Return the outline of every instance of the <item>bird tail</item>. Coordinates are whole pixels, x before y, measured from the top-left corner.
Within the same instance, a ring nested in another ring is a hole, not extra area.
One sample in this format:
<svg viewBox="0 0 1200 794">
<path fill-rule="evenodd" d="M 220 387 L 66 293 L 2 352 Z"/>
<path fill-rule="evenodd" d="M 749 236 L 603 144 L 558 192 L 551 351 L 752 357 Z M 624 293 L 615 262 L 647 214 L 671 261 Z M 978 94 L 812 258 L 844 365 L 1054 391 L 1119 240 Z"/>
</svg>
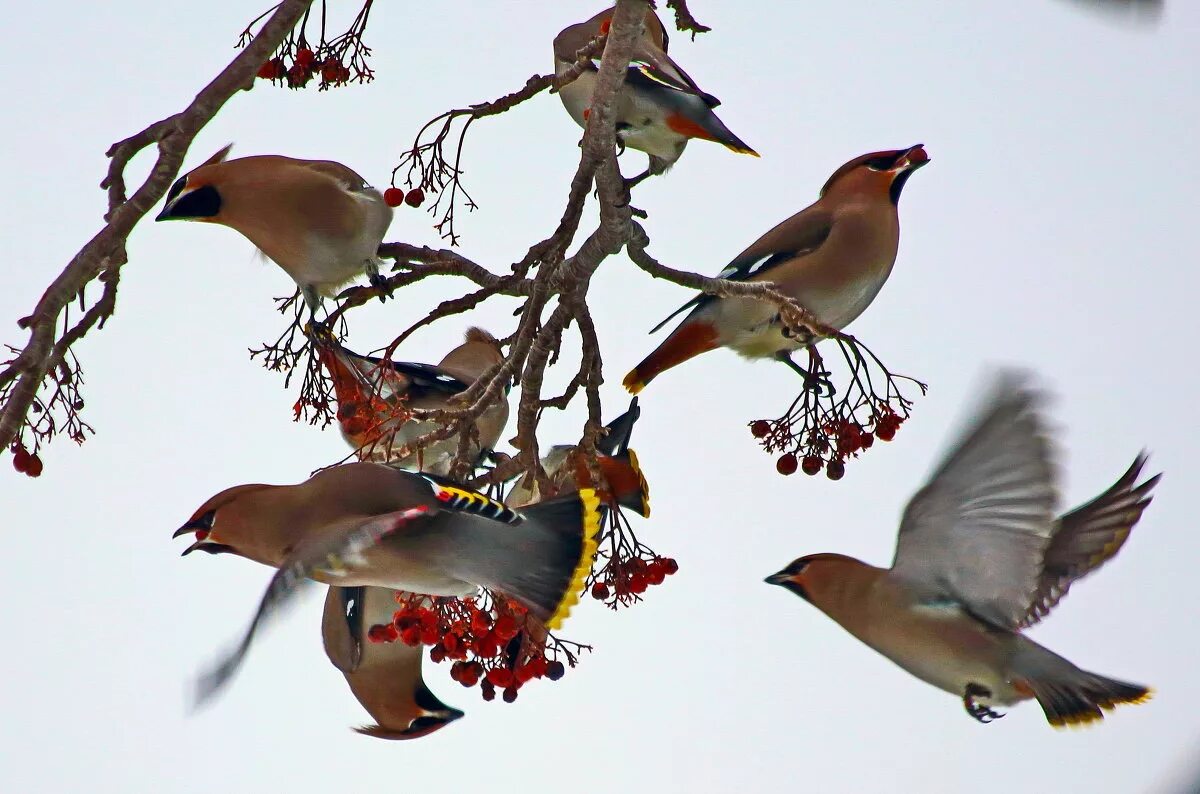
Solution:
<svg viewBox="0 0 1200 794">
<path fill-rule="evenodd" d="M 630 393 L 636 395 L 659 374 L 695 356 L 718 347 L 716 328 L 709 322 L 697 320 L 686 321 L 673 332 L 647 357 L 625 376 L 623 384 Z"/>
<path fill-rule="evenodd" d="M 1128 703 L 1133 704 L 1143 703 L 1151 697 L 1152 690 L 1144 686 L 1115 680 L 1085 671 L 1067 663 L 1069 668 L 1050 675 L 1024 679 L 1022 683 L 1026 685 L 1041 706 L 1049 723 L 1056 728 L 1089 724 L 1103 719 L 1103 711 L 1113 709 L 1116 705 Z"/>
<path fill-rule="evenodd" d="M 576 493 L 524 507 L 507 526 L 499 526 L 493 521 L 464 521 L 425 539 L 426 551 L 445 559 L 448 572 L 460 578 L 502 593 L 520 603 L 551 629 L 558 628 L 578 601 L 597 549 L 596 537 L 601 524 L 600 501 L 595 489 L 585 488 Z"/>
<path fill-rule="evenodd" d="M 677 112 L 667 115 L 667 126 L 676 133 L 692 138 L 698 138 L 716 142 L 737 153 L 759 157 L 760 155 L 726 127 L 716 115 L 710 110 L 696 117 Z"/>
</svg>

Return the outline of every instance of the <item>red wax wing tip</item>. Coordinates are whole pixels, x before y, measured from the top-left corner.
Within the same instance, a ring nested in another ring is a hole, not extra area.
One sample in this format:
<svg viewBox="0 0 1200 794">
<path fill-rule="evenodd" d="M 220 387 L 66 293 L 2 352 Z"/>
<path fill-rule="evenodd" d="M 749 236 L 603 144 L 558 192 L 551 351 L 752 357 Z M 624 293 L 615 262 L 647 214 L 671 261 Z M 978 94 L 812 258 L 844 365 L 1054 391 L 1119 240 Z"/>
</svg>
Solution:
<svg viewBox="0 0 1200 794">
<path fill-rule="evenodd" d="M 437 492 L 436 497 L 439 501 L 448 502 L 453 498 L 453 494 L 446 490 L 441 490 Z"/>
<path fill-rule="evenodd" d="M 398 207 L 405 201 L 405 194 L 403 190 L 395 187 L 390 187 L 384 191 L 383 196 L 386 204 L 391 207 Z"/>
<path fill-rule="evenodd" d="M 591 109 L 590 107 L 583 110 L 583 118 L 586 122 L 590 117 Z"/>
<path fill-rule="evenodd" d="M 610 31 L 612 22 L 611 17 L 602 21 L 600 25 L 599 30 L 601 35 L 607 35 Z"/>
</svg>

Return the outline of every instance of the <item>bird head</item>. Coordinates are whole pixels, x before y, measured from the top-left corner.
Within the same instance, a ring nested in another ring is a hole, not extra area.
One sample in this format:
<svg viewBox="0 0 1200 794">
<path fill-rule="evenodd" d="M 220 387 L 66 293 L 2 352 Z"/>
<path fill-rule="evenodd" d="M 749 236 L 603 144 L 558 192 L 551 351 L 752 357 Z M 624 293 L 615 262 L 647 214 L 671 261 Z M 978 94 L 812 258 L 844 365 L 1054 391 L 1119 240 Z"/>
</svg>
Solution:
<svg viewBox="0 0 1200 794">
<path fill-rule="evenodd" d="M 233 487 L 219 493 L 208 500 L 195 511 L 190 519 L 174 532 L 173 538 L 194 534 L 195 541 L 182 552 L 183 557 L 194 551 L 203 551 L 210 554 L 232 553 L 249 557 L 244 542 L 249 528 L 253 525 L 249 518 L 251 512 L 249 494 L 274 487 L 260 484 L 248 484 Z"/>
<path fill-rule="evenodd" d="M 420 677 L 419 664 L 416 668 L 417 679 L 410 698 L 397 698 L 398 691 L 393 683 L 380 687 L 377 693 L 368 693 L 363 686 L 351 686 L 361 703 L 380 721 L 376 724 L 354 728 L 357 733 L 378 738 L 392 740 L 408 740 L 426 736 L 463 717 L 465 712 L 443 704 L 428 688 Z"/>
<path fill-rule="evenodd" d="M 874 152 L 859 156 L 842 165 L 829 179 L 822 188 L 821 197 L 846 198 L 858 195 L 888 197 L 892 204 L 897 204 L 903 187 L 913 172 L 931 160 L 921 143 L 905 149 Z"/>
<path fill-rule="evenodd" d="M 155 217 L 155 221 L 174 220 L 188 220 L 210 222 L 217 222 L 222 206 L 222 197 L 214 180 L 216 173 L 213 167 L 226 159 L 232 146 L 230 143 L 211 157 L 203 164 L 177 180 L 168 192 L 164 206 L 160 213 Z"/>
<path fill-rule="evenodd" d="M 862 566 L 858 560 L 838 554 L 822 553 L 804 556 L 795 560 L 778 572 L 765 578 L 766 583 L 781 586 L 800 596 L 811 603 L 815 593 L 824 592 L 829 583 L 835 580 L 851 566 Z"/>
</svg>

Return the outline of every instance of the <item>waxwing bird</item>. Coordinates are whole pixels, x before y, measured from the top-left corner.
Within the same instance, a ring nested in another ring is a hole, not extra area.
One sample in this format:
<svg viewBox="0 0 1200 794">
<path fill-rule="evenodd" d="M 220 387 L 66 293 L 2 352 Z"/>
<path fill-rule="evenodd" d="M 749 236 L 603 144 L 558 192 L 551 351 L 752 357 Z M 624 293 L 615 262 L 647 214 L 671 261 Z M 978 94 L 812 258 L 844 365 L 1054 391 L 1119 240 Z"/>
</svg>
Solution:
<svg viewBox="0 0 1200 794">
<path fill-rule="evenodd" d="M 591 567 L 601 515 L 597 495 L 593 488 L 518 510 L 432 475 L 415 473 L 376 463 L 362 462 L 329 467 L 296 486 L 249 484 L 228 489 L 207 500 L 174 535 L 194 534 L 196 539 L 185 552 L 232 553 L 278 568 L 240 645 L 198 683 L 198 703 L 209 699 L 237 671 L 259 625 L 277 613 L 309 579 L 343 587 L 374 586 L 440 596 L 469 596 L 483 586 L 517 600 L 551 629 L 558 627 L 578 600 L 583 581 Z"/>
<path fill-rule="evenodd" d="M 322 621 L 322 635 L 325 651 L 330 660 L 343 674 L 353 694 L 375 721 L 374 725 L 355 728 L 358 733 L 384 739 L 405 740 L 427 736 L 463 716 L 463 712 L 441 702 L 426 686 L 421 673 L 423 648 L 409 646 L 401 642 L 377 643 L 368 641 L 367 632 L 373 624 L 390 624 L 397 606 L 392 589 L 373 587 L 330 587 L 327 592 Z"/>
<path fill-rule="evenodd" d="M 1012 377 L 1001 380 L 991 398 L 924 487 L 910 500 L 902 518 L 893 567 L 879 568 L 839 554 L 819 554 L 802 557 L 766 579 L 803 597 L 863 642 L 921 680 L 960 697 L 969 715 L 984 723 L 1002 716 L 990 708 L 1036 698 L 1052 726 L 1086 724 L 1103 718 L 1103 711 L 1122 703 L 1140 703 L 1150 696 L 1149 688 L 1089 673 L 1019 633 L 1048 614 L 1075 581 L 1099 568 L 1116 554 L 1149 504 L 1158 475 L 1137 484 L 1147 458 L 1140 454 L 1126 473 L 1098 498 L 1056 519 L 1058 497 L 1050 447 L 1039 412 L 1039 396 Z"/>
<path fill-rule="evenodd" d="M 338 162 L 301 160 L 277 155 L 263 155 L 227 160 L 229 145 L 174 183 L 156 220 L 188 220 L 223 224 L 241 233 L 289 275 L 300 288 L 311 311 L 315 314 L 322 295 L 332 295 L 360 274 L 366 273 L 375 287 L 382 283 L 377 252 L 392 219 L 392 209 L 385 203 L 383 196 L 354 171 Z"/>
<path fill-rule="evenodd" d="M 598 495 L 603 506 L 619 505 L 630 509 L 644 517 L 649 517 L 649 488 L 636 454 L 629 446 L 633 428 L 642 411 L 635 396 L 628 410 L 605 426 L 606 433 L 597 441 L 597 464 L 601 481 L 598 486 Z M 551 495 L 560 496 L 592 485 L 593 479 L 584 458 L 576 445 L 555 445 L 542 457 L 541 464 L 554 489 Z M 543 497 L 537 479 L 526 473 L 519 479 L 505 499 L 507 505 L 518 508 L 541 501 Z"/>
<path fill-rule="evenodd" d="M 645 152 L 649 157 L 649 169 L 628 183 L 635 184 L 648 176 L 663 174 L 680 158 L 689 140 L 696 138 L 718 142 L 734 152 L 759 156 L 756 152 L 730 131 L 712 111 L 720 101 L 704 91 L 667 55 L 668 40 L 664 27 L 653 10 L 647 10 L 642 35 L 636 45 L 623 86 L 615 104 L 617 138 L 621 144 Z M 576 53 L 596 37 L 608 33 L 614 10 L 610 7 L 585 22 L 572 25 L 559 33 L 553 44 L 556 74 L 561 75 L 576 61 Z M 582 127 L 586 125 L 601 58 L 595 56 L 583 73 L 558 91 L 570 116 Z"/>
<path fill-rule="evenodd" d="M 717 277 L 736 281 L 769 282 L 798 302 L 824 324 L 840 330 L 857 318 L 874 300 L 891 273 L 898 249 L 899 227 L 897 205 L 902 189 L 913 172 L 930 161 L 922 144 L 903 149 L 869 153 L 845 163 L 828 179 L 815 203 L 770 230 L 731 261 Z M 655 332 L 680 313 L 690 310 L 684 320 L 660 345 L 624 378 L 624 386 L 635 395 L 660 373 L 709 350 L 727 346 L 748 359 L 775 357 L 809 377 L 790 360 L 790 353 L 806 345 L 809 340 L 786 334 L 775 304 L 748 297 L 723 298 L 702 294 L 682 306 L 651 331 Z"/>
<path fill-rule="evenodd" d="M 464 407 L 458 397 L 504 358 L 497 340 L 483 329 L 469 328 L 463 343 L 449 352 L 437 365 L 406 362 L 391 362 L 354 353 L 328 337 L 316 337 L 317 352 L 332 380 L 338 404 L 338 424 L 344 440 L 358 453 L 359 458 L 447 476 L 461 444 L 459 433 L 402 457 L 398 454 L 410 443 L 440 428 L 436 421 L 412 419 L 408 411 Z M 509 418 L 507 390 L 477 418 L 468 453 L 474 462 L 495 447 Z"/>
</svg>

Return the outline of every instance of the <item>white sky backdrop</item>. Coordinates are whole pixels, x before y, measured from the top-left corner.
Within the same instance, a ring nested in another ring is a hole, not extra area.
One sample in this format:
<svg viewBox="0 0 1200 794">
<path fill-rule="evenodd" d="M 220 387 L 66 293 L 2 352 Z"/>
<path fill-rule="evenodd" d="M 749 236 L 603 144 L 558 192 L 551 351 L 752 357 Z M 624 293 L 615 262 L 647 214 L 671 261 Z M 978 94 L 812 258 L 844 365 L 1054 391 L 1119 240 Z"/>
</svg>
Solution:
<svg viewBox="0 0 1200 794">
<path fill-rule="evenodd" d="M 652 480 L 655 517 L 641 534 L 682 569 L 637 607 L 614 615 L 585 602 L 565 632 L 597 648 L 560 682 L 527 686 L 516 705 L 486 704 L 428 665 L 431 688 L 468 717 L 426 740 L 389 744 L 349 732 L 368 719 L 321 651 L 316 593 L 259 641 L 232 689 L 212 709 L 188 717 L 185 694 L 193 676 L 244 629 L 269 571 L 237 558 L 180 557 L 169 535 L 208 495 L 238 482 L 294 483 L 344 452 L 337 433 L 294 424 L 281 379 L 247 360 L 246 350 L 280 329 L 269 298 L 292 289 L 285 276 L 227 228 L 144 222 L 132 236 L 115 319 L 79 347 L 87 378 L 87 417 L 100 431 L 87 445 L 53 444 L 42 479 L 0 475 L 3 536 L 0 785 L 11 791 L 523 790 L 744 791 L 783 787 L 822 791 L 1170 791 L 1198 761 L 1196 462 L 1197 218 L 1200 8 L 1172 1 L 1160 27 L 1124 27 L 1053 0 L 768 3 L 753 17 L 742 2 L 694 0 L 696 16 L 716 29 L 693 43 L 676 33 L 672 54 L 723 103 L 721 118 L 764 156 L 759 161 L 695 142 L 674 172 L 637 190 L 657 257 L 672 265 L 711 274 L 764 230 L 808 204 L 836 165 L 867 150 L 925 143 L 933 160 L 905 189 L 899 262 L 880 298 L 852 328 L 893 367 L 932 384 L 895 441 L 852 463 L 843 482 L 777 476 L 743 422 L 779 413 L 798 384 L 784 368 L 713 352 L 650 386 L 634 443 Z M 990 727 L 971 722 L 956 700 L 907 676 L 798 599 L 760 580 L 799 554 L 835 550 L 887 565 L 901 508 L 927 472 L 990 362 L 1029 365 L 1058 395 L 1067 502 L 1076 505 L 1112 483 L 1144 445 L 1165 477 L 1153 505 L 1116 562 L 1078 588 L 1033 637 L 1091 670 L 1156 686 L 1157 698 L 1083 732 L 1053 732 L 1032 703 Z M 71 6 L 25 2 L 7 11 L 6 139 L 4 341 L 24 342 L 14 322 L 101 222 L 106 146 L 181 107 L 229 59 L 237 33 L 260 5 L 215 0 L 202 7 L 128 0 Z M 344 161 L 380 186 L 421 122 L 446 108 L 498 97 L 550 66 L 552 35 L 601 3 L 480 2 L 377 4 L 369 31 L 376 83 L 322 94 L 261 87 L 235 98 L 195 142 L 188 168 L 231 140 L 237 155 L 271 152 Z M 463 220 L 463 253 L 501 272 L 557 222 L 577 160 L 579 131 L 553 96 L 476 125 L 467 149 L 468 184 L 482 208 Z M 595 276 L 591 296 L 606 358 L 606 414 L 626 406 L 619 379 L 654 343 L 645 330 L 690 295 L 614 257 Z M 466 282 L 429 280 L 355 316 L 353 347 L 374 348 Z M 516 300 L 501 299 L 421 333 L 399 352 L 410 360 L 436 360 L 470 322 L 507 334 Z M 437 245 L 427 214 L 400 209 L 388 238 Z M 581 413 L 545 417 L 546 442 L 576 439 Z M 628 174 L 644 167 L 633 151 L 622 161 Z"/>
</svg>

